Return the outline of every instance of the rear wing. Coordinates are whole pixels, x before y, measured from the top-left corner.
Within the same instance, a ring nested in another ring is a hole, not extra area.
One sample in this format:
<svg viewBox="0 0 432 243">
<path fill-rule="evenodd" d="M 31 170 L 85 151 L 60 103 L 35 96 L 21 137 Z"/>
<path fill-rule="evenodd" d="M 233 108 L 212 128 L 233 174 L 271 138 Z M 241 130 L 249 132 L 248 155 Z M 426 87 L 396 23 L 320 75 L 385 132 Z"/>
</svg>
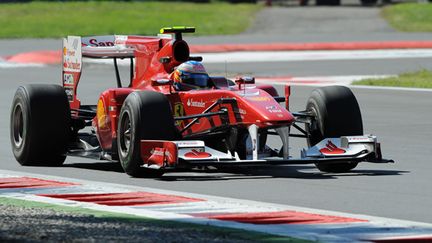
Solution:
<svg viewBox="0 0 432 243">
<path fill-rule="evenodd" d="M 131 58 L 131 80 L 133 75 L 133 59 L 135 56 L 134 48 L 127 45 L 128 36 L 116 35 L 112 35 L 108 36 L 93 36 L 87 37 L 73 36 L 69 36 L 63 39 L 63 54 L 62 77 L 62 82 L 72 109 L 79 109 L 80 105 L 80 102 L 77 98 L 77 88 L 81 75 L 83 63 L 83 57 L 92 58 L 113 58 L 116 72 L 117 85 L 121 87 L 120 77 L 117 62 L 117 58 Z"/>
<path fill-rule="evenodd" d="M 159 35 L 158 37 L 136 36 L 114 35 L 107 35 L 103 36 L 91 36 L 87 37 L 71 36 L 64 38 L 63 47 L 74 51 L 78 51 L 77 54 L 81 54 L 82 57 L 97 58 L 123 58 L 134 57 L 134 49 L 133 44 L 138 43 L 144 44 L 154 42 L 158 42 L 161 38 L 168 39 L 172 39 L 172 35 Z M 64 53 L 64 55 L 71 54 L 69 53 Z M 81 50 L 77 49 L 81 48 Z"/>
<path fill-rule="evenodd" d="M 62 82 L 69 100 L 71 107 L 77 109 L 80 107 L 80 103 L 76 96 L 78 83 L 81 75 L 83 62 L 83 57 L 88 58 L 110 58 L 114 59 L 114 63 L 117 81 L 117 86 L 121 87 L 121 82 L 116 59 L 131 58 L 131 81 L 133 76 L 133 61 L 137 49 L 137 45 L 145 46 L 145 52 L 149 54 L 159 49 L 161 39 L 171 40 L 173 36 L 169 34 L 163 34 L 156 37 L 139 36 L 112 35 L 83 37 L 77 36 L 69 36 L 63 39 L 62 74 Z"/>
<path fill-rule="evenodd" d="M 146 72 L 149 65 L 153 58 L 157 59 L 160 63 L 160 70 L 171 70 L 180 63 L 190 59 L 190 55 L 188 44 L 182 40 L 182 33 L 194 33 L 195 27 L 179 27 L 162 28 L 158 36 L 137 36 L 115 35 L 93 36 L 86 37 L 74 36 L 69 36 L 63 39 L 62 72 L 62 82 L 70 103 L 71 109 L 79 109 L 80 105 L 80 101 L 76 97 L 78 85 L 82 71 L 83 57 L 90 58 L 112 58 L 115 68 L 117 83 L 117 87 L 122 87 L 117 62 L 118 58 L 122 59 L 126 58 L 130 59 L 130 87 L 135 74 L 144 80 L 149 77 L 145 76 L 154 74 L 150 72 Z M 135 69 L 134 61 L 135 57 L 139 63 Z"/>
<path fill-rule="evenodd" d="M 109 36 L 102 36 L 82 37 L 81 39 L 82 53 L 83 57 L 98 58 L 121 58 L 134 57 L 134 48 L 126 46 L 127 41 L 129 36 L 117 35 L 111 35 Z"/>
</svg>

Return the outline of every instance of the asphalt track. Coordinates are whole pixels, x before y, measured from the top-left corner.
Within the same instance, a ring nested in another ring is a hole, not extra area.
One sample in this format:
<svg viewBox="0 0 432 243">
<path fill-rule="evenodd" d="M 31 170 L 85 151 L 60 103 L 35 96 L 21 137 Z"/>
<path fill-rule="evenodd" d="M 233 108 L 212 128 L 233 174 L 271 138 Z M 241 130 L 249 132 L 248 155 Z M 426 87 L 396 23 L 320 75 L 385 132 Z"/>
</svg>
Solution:
<svg viewBox="0 0 432 243">
<path fill-rule="evenodd" d="M 342 174 L 322 174 L 312 166 L 288 166 L 281 168 L 266 168 L 256 171 L 248 171 L 244 174 L 232 174 L 205 172 L 199 173 L 170 173 L 159 179 L 143 179 L 131 178 L 121 172 L 119 165 L 110 163 L 79 158 L 68 158 L 65 166 L 56 168 L 42 167 L 21 167 L 14 159 L 10 149 L 9 134 L 9 115 L 12 98 L 17 86 L 27 83 L 60 83 L 60 67 L 48 67 L 40 68 L 28 68 L 0 69 L 0 169 L 22 171 L 115 183 L 133 185 L 261 201 L 305 207 L 371 215 L 432 223 L 432 190 L 430 183 L 432 135 L 432 92 L 353 89 L 362 109 L 365 132 L 377 135 L 381 141 L 384 156 L 395 160 L 396 164 L 361 164 L 352 173 Z M 230 65 L 228 70 L 221 64 L 207 65 L 210 72 L 218 72 L 262 74 L 277 74 L 310 76 L 319 75 L 350 75 L 395 74 L 406 71 L 432 67 L 431 58 L 410 58 L 412 59 L 370 60 L 312 61 L 281 63 L 242 63 Z M 84 103 L 95 103 L 97 95 L 103 89 L 114 85 L 114 72 L 105 66 L 94 65 L 84 71 L 80 93 Z M 1 40 L 1 55 L 13 54 L 21 51 L 38 49 L 44 50 L 55 45 L 60 47 L 60 42 L 53 40 L 25 41 Z M 430 34 L 419 33 L 404 35 L 389 30 L 388 32 L 362 32 L 342 35 L 342 39 L 352 40 L 357 37 L 369 40 L 409 39 L 416 40 L 431 38 Z M 299 110 L 304 108 L 308 96 L 313 87 L 292 87 L 291 110 Z M 323 33 L 291 35 L 290 40 L 295 41 L 309 40 L 314 37 L 313 41 L 335 41 L 335 34 Z M 207 44 L 218 41 L 228 43 L 243 40 L 251 40 L 252 34 L 235 37 L 194 38 L 191 42 Z M 292 151 L 293 155 L 298 155 L 298 147 L 305 144 L 301 141 L 294 141 Z M 255 33 L 255 42 L 265 42 L 266 33 Z M 289 38 L 284 35 L 275 35 L 266 40 Z"/>
<path fill-rule="evenodd" d="M 432 212 L 430 208 L 432 201 L 432 191 L 430 187 L 431 155 L 430 148 L 432 143 L 429 139 L 432 135 L 431 122 L 432 92 L 394 91 L 362 89 L 354 89 L 362 109 L 366 132 L 378 135 L 383 145 L 383 152 L 386 157 L 395 159 L 396 164 L 362 164 L 352 173 L 338 175 L 320 173 L 312 166 L 287 166 L 282 169 L 270 168 L 257 171 L 250 171 L 246 174 L 196 173 L 168 173 L 161 180 L 128 178 L 116 164 L 79 158 L 69 158 L 64 167 L 55 168 L 43 167 L 22 167 L 18 165 L 11 154 L 8 132 L 9 123 L 8 118 L 13 93 L 17 86 L 24 83 L 43 82 L 41 77 L 58 76 L 58 72 L 53 73 L 55 68 L 39 68 L 23 75 L 29 78 L 25 81 L 7 80 L 2 79 L 0 93 L 0 134 L 0 149 L 2 157 L 1 169 L 23 171 L 76 178 L 143 186 L 252 200 L 339 211 L 365 214 L 432 223 Z M 87 85 L 83 82 L 82 96 L 87 104 L 93 99 L 101 87 L 112 83 L 104 80 L 112 81 L 112 76 L 103 67 L 99 67 Z M 293 87 L 291 101 L 292 110 L 299 110 L 303 108 L 312 87 Z M 293 155 L 298 155 L 298 147 L 303 145 L 302 141 L 296 141 L 293 145 Z M 16 69 L 17 74 L 25 71 L 21 69 Z"/>
</svg>

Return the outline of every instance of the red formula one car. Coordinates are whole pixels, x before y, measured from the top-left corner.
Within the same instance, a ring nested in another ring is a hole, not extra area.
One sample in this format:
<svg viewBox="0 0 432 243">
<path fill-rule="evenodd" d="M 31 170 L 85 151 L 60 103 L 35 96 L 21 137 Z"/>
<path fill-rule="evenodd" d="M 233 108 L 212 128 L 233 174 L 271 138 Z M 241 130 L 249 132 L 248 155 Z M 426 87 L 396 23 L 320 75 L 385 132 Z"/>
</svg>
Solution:
<svg viewBox="0 0 432 243">
<path fill-rule="evenodd" d="M 222 77 L 208 77 L 200 80 L 205 82 L 197 89 L 182 89 L 177 86 L 172 74 L 184 63 L 192 61 L 199 62 L 203 58 L 190 55 L 188 44 L 182 38 L 182 33 L 196 31 L 191 27 L 162 28 L 161 33 L 157 37 L 138 36 L 104 36 L 82 37 L 70 36 L 63 41 L 63 85 L 31 85 L 19 87 L 14 97 L 11 114 L 11 141 L 14 155 L 21 165 L 38 165 L 57 166 L 62 164 L 67 156 L 79 156 L 116 161 L 120 161 L 121 165 L 126 173 L 133 176 L 159 176 L 166 172 L 205 166 L 220 168 L 231 166 L 251 166 L 313 163 L 323 172 L 347 172 L 363 161 L 378 163 L 392 162 L 382 158 L 379 144 L 375 136 L 363 134 L 362 118 L 356 98 L 347 87 L 333 86 L 314 89 L 304 111 L 288 112 L 290 89 L 286 85 L 284 96 L 280 96 L 274 87 L 266 85 L 254 85 L 254 78 L 244 77 L 232 81 Z M 105 90 L 100 96 L 96 105 L 83 105 L 76 95 L 82 69 L 82 57 L 93 58 L 113 58 L 116 73 L 117 87 Z M 306 139 L 309 146 L 302 150 L 299 158 L 291 158 L 289 150 L 289 137 L 301 137 Z M 130 59 L 130 81 L 121 83 L 117 59 Z M 268 136 L 279 136 L 281 141 L 279 149 L 271 148 L 266 144 Z"/>
</svg>

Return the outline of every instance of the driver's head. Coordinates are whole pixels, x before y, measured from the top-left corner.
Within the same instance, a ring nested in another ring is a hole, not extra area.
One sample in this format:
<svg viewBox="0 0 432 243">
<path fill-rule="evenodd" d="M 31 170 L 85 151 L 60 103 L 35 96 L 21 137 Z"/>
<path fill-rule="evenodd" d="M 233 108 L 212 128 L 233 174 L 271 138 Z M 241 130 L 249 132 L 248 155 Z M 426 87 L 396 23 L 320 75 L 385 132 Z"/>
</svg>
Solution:
<svg viewBox="0 0 432 243">
<path fill-rule="evenodd" d="M 182 90 L 199 89 L 208 87 L 209 80 L 209 76 L 201 62 L 193 61 L 188 61 L 179 65 L 172 75 L 174 83 L 177 89 Z"/>
</svg>

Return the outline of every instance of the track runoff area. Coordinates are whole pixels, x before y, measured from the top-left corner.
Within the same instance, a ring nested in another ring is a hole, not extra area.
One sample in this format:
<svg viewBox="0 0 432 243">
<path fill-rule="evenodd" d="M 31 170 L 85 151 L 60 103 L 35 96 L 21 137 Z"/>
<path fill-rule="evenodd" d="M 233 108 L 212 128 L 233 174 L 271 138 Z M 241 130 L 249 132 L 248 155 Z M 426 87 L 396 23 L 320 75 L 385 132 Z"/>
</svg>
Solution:
<svg viewBox="0 0 432 243">
<path fill-rule="evenodd" d="M 432 241 L 432 224 L 421 223 L 385 218 L 328 211 L 243 200 L 156 189 L 58 177 L 0 170 L 0 197 L 11 199 L 25 200 L 57 206 L 73 207 L 84 211 L 88 209 L 153 219 L 237 229 L 251 231 L 284 237 L 295 242 L 301 240 L 325 242 L 427 242 Z"/>
<path fill-rule="evenodd" d="M 0 170 L 0 197 L 46 203 L 54 206 L 66 206 L 84 210 L 89 209 L 155 219 L 239 229 L 286 237 L 290 240 L 303 240 L 327 242 L 432 242 L 432 224 L 322 210 L 212 196 L 106 183 Z M 307 61 L 382 59 L 432 57 L 432 42 L 388 42 L 387 45 L 380 43 L 330 43 L 312 45 L 288 44 L 248 46 L 242 45 L 192 46 L 192 51 L 203 57 L 206 63 L 275 62 Z M 35 51 L 37 52 L 21 53 L 6 57 L 0 57 L 0 68 L 39 67 L 60 64 L 62 55 L 57 51 Z M 348 85 L 355 80 L 380 76 L 365 75 L 361 76 L 305 77 L 280 76 L 276 77 L 257 77 L 255 81 L 263 83 L 320 86 L 337 84 Z"/>
</svg>

